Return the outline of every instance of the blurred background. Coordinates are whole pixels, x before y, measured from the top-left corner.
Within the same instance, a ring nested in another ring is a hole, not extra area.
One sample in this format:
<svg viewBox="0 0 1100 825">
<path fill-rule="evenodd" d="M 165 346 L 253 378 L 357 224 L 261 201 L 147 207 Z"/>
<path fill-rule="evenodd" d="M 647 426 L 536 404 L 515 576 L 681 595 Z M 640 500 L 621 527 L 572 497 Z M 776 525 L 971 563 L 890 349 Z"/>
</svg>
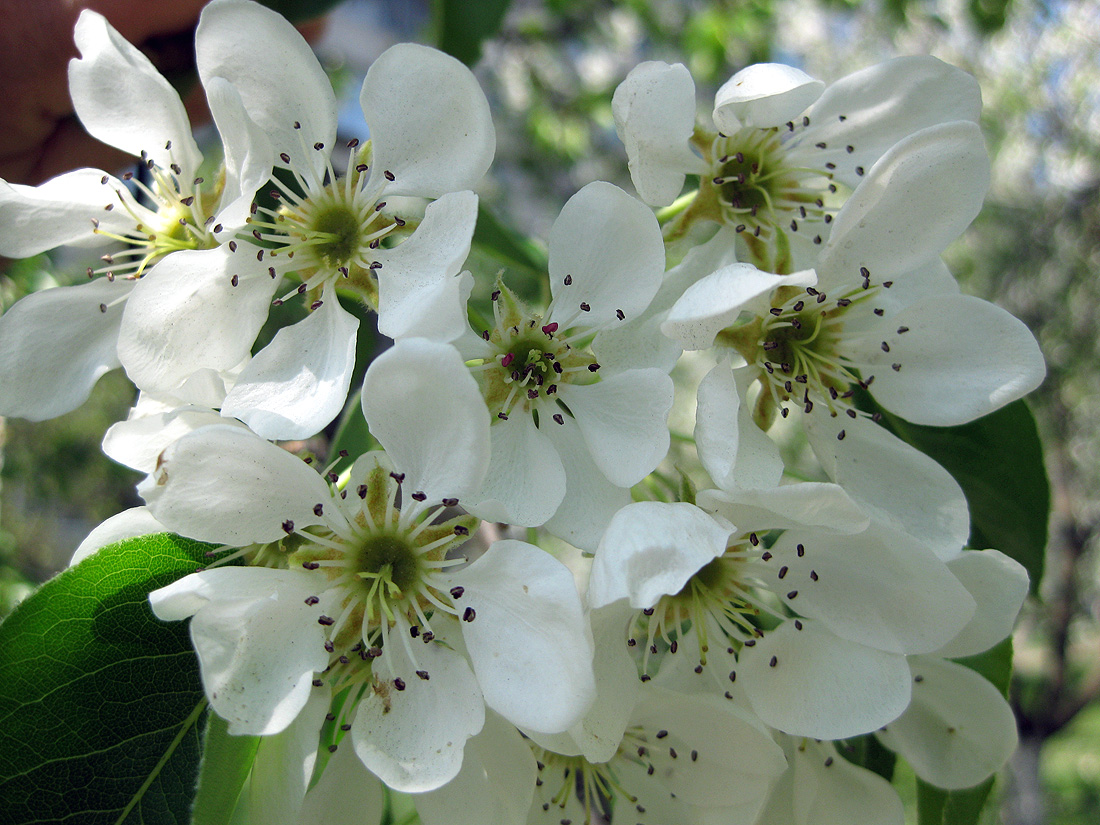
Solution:
<svg viewBox="0 0 1100 825">
<path fill-rule="evenodd" d="M 340 130 L 348 136 L 366 135 L 357 95 L 366 68 L 388 45 L 408 40 L 440 45 L 443 17 L 454 14 L 488 15 L 493 36 L 482 42 L 475 70 L 491 101 L 498 134 L 497 159 L 480 195 L 502 222 L 533 238 L 543 238 L 565 200 L 590 180 L 609 180 L 633 191 L 611 116 L 611 94 L 630 69 L 645 59 L 685 63 L 695 78 L 702 106 L 729 75 L 751 62 L 788 62 L 827 82 L 862 67 L 901 54 L 930 53 L 977 76 L 985 99 L 982 123 L 993 161 L 993 183 L 982 214 L 947 256 L 964 290 L 998 303 L 1025 321 L 1038 337 L 1048 363 L 1048 380 L 1029 398 L 1044 440 L 1053 500 L 1042 597 L 1028 603 L 1018 631 L 1012 700 L 1021 730 L 1021 748 L 997 786 L 1001 804 L 988 807 L 984 821 L 1017 825 L 1082 825 L 1100 822 L 1100 396 L 1100 110 L 1100 3 L 1068 0 L 599 0 L 492 0 L 482 3 L 350 0 L 333 7 L 315 47 L 343 95 Z M 98 448 L 105 428 L 126 416 L 136 391 L 118 370 L 101 380 L 88 404 L 73 413 L 41 424 L 0 418 L 0 615 L 66 563 L 73 549 L 96 523 L 140 502 L 134 491 L 137 474 L 106 459 Z M 85 266 L 62 253 L 8 263 L 0 274 L 0 300 L 5 308 L 30 291 L 71 280 Z M 482 261 L 491 274 L 500 264 Z"/>
</svg>

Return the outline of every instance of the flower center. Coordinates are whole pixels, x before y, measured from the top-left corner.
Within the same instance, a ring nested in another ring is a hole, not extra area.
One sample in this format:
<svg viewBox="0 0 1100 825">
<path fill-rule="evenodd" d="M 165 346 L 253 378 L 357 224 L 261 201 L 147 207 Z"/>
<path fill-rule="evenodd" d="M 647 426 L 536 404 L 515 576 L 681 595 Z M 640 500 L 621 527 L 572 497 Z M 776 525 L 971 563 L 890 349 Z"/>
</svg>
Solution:
<svg viewBox="0 0 1100 825">
<path fill-rule="evenodd" d="M 599 365 L 586 344 L 593 335 L 589 330 L 571 335 L 556 323 L 542 323 L 542 316 L 528 312 L 510 292 L 502 288 L 493 293 L 495 326 L 481 335 L 493 349 L 493 356 L 468 363 L 478 380 L 487 405 L 495 420 L 506 420 L 517 411 L 533 414 L 538 425 L 540 410 L 558 422 L 568 410 L 556 395 L 561 384 L 595 382 Z"/>
<path fill-rule="evenodd" d="M 143 153 L 141 164 L 148 177 L 148 183 L 129 171 L 123 176 L 149 204 L 149 208 L 140 204 L 130 190 L 122 188 L 115 190 L 114 197 L 104 207 L 105 211 L 125 210 L 134 221 L 133 229 L 120 233 L 111 232 L 101 228 L 98 221 L 93 221 L 93 233 L 112 238 L 124 244 L 126 249 L 101 256 L 104 266 L 86 270 L 89 278 L 104 274 L 110 281 L 117 277 L 141 278 L 147 269 L 171 252 L 190 249 L 207 249 L 217 246 L 215 235 L 222 227 L 212 225 L 215 219 L 212 211 L 220 196 L 220 186 L 204 189 L 204 178 L 186 179 L 182 168 L 173 161 L 167 169 L 160 167 Z M 110 184 L 111 178 L 105 174 L 100 181 L 105 187 Z M 165 148 L 171 150 L 171 141 Z"/>
</svg>

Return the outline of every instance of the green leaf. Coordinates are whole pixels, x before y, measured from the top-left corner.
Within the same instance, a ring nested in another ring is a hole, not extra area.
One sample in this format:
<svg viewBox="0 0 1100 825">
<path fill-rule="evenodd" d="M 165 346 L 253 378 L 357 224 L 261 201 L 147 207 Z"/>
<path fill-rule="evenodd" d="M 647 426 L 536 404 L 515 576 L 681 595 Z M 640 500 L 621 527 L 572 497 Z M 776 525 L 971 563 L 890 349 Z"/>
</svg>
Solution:
<svg viewBox="0 0 1100 825">
<path fill-rule="evenodd" d="M 848 761 L 874 772 L 888 781 L 892 781 L 897 760 L 897 754 L 882 745 L 874 735 L 868 734 L 837 743 L 837 750 Z"/>
<path fill-rule="evenodd" d="M 212 712 L 208 717 L 203 743 L 202 759 L 192 812 L 192 825 L 226 825 L 230 822 L 240 794 L 249 775 L 260 740 L 257 736 L 233 736 L 228 733 L 228 723 Z"/>
<path fill-rule="evenodd" d="M 21 603 L 0 625 L 0 806 L 5 824 L 62 823 L 69 825 L 182 825 L 188 821 L 200 758 L 202 717 L 207 705 L 186 622 L 159 622 L 149 609 L 147 593 L 196 570 L 209 546 L 165 533 L 123 541 L 104 549 L 58 575 Z"/>
<path fill-rule="evenodd" d="M 435 19 L 436 39 L 439 48 L 470 66 L 474 65 L 480 57 L 482 42 L 497 33 L 511 0 L 479 0 L 473 3 L 466 0 L 435 0 L 433 7 Z"/>
<path fill-rule="evenodd" d="M 965 493 L 971 513 L 970 546 L 978 549 L 995 548 L 1021 563 L 1029 573 L 1032 593 L 1036 594 L 1042 576 L 1050 505 L 1050 488 L 1044 464 L 1042 447 L 1033 415 L 1025 403 L 1020 400 L 973 422 L 955 427 L 932 427 L 913 424 L 882 410 L 884 424 L 901 438 L 937 461 L 951 473 Z"/>
<path fill-rule="evenodd" d="M 524 270 L 543 279 L 548 269 L 548 260 L 546 250 L 505 223 L 479 202 L 477 221 L 473 238 L 474 245 L 482 251 L 504 264 Z"/>
</svg>

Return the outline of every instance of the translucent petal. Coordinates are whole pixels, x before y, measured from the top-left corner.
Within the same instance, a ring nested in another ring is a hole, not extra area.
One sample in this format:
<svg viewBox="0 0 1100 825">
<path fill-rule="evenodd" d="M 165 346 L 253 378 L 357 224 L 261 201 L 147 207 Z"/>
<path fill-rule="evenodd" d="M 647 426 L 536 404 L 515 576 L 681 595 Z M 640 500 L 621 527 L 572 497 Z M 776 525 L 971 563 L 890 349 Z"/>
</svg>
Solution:
<svg viewBox="0 0 1100 825">
<path fill-rule="evenodd" d="M 73 566 L 102 548 L 128 538 L 158 533 L 167 532 L 165 527 L 152 516 L 147 507 L 142 506 L 128 509 L 112 516 L 93 529 L 75 550 L 68 565 Z"/>
<path fill-rule="evenodd" d="M 978 604 L 973 620 L 936 654 L 946 658 L 958 658 L 983 652 L 1010 635 L 1020 609 L 1028 592 L 1029 579 L 1026 569 L 1016 561 L 997 550 L 967 550 L 947 562 L 948 567 L 967 589 Z"/>
<path fill-rule="evenodd" d="M 765 129 L 779 126 L 797 117 L 821 95 L 826 85 L 796 68 L 782 64 L 762 63 L 748 66 L 735 74 L 716 93 L 713 120 L 721 133 L 731 135 L 744 127 Z"/>
<path fill-rule="evenodd" d="M 270 178 L 275 155 L 267 134 L 249 117 L 239 94 L 233 85 L 222 77 L 210 77 L 206 82 L 207 100 L 224 145 L 225 184 L 221 194 L 216 222 L 224 227 L 227 236 L 232 236 L 235 230 L 244 226 L 249 216 L 251 203 L 258 188 Z"/>
</svg>

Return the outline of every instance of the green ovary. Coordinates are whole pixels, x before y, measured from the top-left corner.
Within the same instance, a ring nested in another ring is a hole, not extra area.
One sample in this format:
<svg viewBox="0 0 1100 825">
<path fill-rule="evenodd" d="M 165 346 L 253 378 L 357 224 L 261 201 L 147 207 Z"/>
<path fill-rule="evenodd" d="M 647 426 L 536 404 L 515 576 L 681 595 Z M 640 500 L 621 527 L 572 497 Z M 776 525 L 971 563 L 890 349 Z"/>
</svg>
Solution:
<svg viewBox="0 0 1100 825">
<path fill-rule="evenodd" d="M 364 583 L 371 582 L 377 577 L 387 579 L 403 593 L 408 593 L 416 590 L 421 578 L 421 571 L 417 555 L 405 540 L 397 536 L 382 534 L 367 537 L 358 549 L 357 567 L 364 579 Z"/>
<path fill-rule="evenodd" d="M 343 204 L 335 204 L 319 212 L 308 230 L 309 235 L 318 239 L 313 248 L 318 259 L 330 268 L 336 268 L 352 260 L 360 247 L 360 222 L 356 213 Z"/>
</svg>

